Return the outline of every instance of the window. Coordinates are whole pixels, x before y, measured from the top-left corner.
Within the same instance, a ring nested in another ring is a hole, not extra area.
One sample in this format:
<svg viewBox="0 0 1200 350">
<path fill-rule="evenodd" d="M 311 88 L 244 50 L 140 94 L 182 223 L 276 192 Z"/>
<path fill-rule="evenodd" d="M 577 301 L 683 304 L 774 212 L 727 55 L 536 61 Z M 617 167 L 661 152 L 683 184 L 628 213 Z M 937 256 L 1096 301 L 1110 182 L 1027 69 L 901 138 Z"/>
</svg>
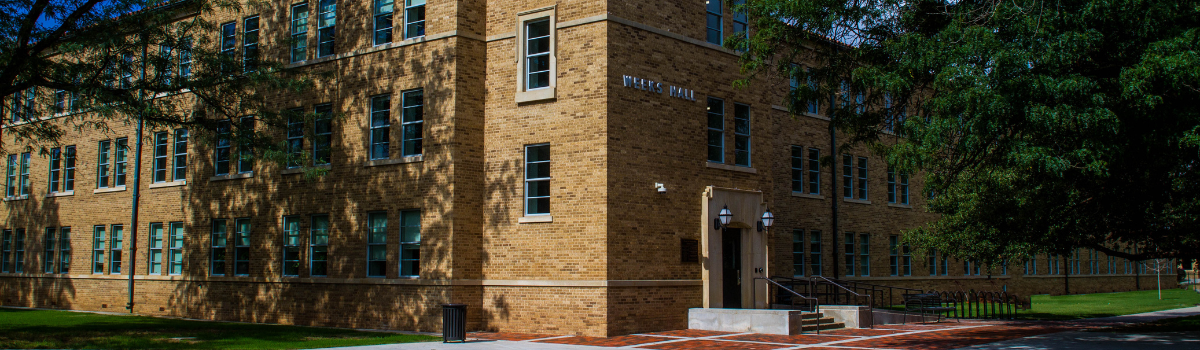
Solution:
<svg viewBox="0 0 1200 350">
<path fill-rule="evenodd" d="M 3 230 L 2 236 L 2 240 L 0 240 L 0 272 L 11 272 L 11 265 L 10 260 L 12 252 L 12 230 Z"/>
<path fill-rule="evenodd" d="M 1093 249 L 1089 249 L 1089 274 L 1099 274 L 1100 272 L 1099 262 L 1097 254 L 1097 251 Z"/>
<path fill-rule="evenodd" d="M 254 153 L 252 145 L 249 141 L 245 141 L 238 144 L 238 156 L 237 169 L 238 173 L 253 173 L 254 157 Z M 252 135 L 255 125 L 255 117 L 250 116 L 240 118 L 240 129 L 248 135 Z M 241 140 L 247 140 L 244 136 Z"/>
<path fill-rule="evenodd" d="M 164 238 L 163 225 L 162 223 L 151 223 L 149 227 L 150 228 L 149 247 L 149 264 L 148 266 L 150 274 L 162 274 L 163 254 L 163 242 Z"/>
<path fill-rule="evenodd" d="M 1060 264 L 1061 256 L 1055 255 L 1048 255 L 1048 274 L 1053 275 L 1057 275 L 1061 274 L 1060 268 Z"/>
<path fill-rule="evenodd" d="M 187 155 L 188 133 L 188 129 L 175 129 L 174 152 L 174 171 L 173 180 L 176 181 L 185 180 L 187 171 Z"/>
<path fill-rule="evenodd" d="M 221 25 L 221 37 L 220 50 L 222 55 L 226 56 L 228 60 L 233 61 L 236 53 L 237 40 L 236 39 L 236 22 L 229 22 Z M 228 73 L 233 71 L 232 67 L 223 65 L 221 70 Z"/>
<path fill-rule="evenodd" d="M 387 251 L 386 247 L 387 223 L 387 212 L 368 213 L 368 223 L 367 270 L 367 277 L 385 277 L 387 273 Z"/>
<path fill-rule="evenodd" d="M 230 122 L 226 121 L 221 121 L 216 128 L 217 138 L 215 147 L 214 162 L 214 172 L 216 176 L 228 175 L 230 171 L 230 146 L 231 148 Z"/>
<path fill-rule="evenodd" d="M 304 136 L 304 122 L 302 109 L 294 109 L 289 111 L 291 115 L 288 119 L 286 135 L 287 139 L 287 147 L 288 159 L 286 164 L 287 168 L 299 168 L 302 164 Z"/>
<path fill-rule="evenodd" d="M 400 266 L 399 277 L 419 277 L 420 271 L 421 219 L 420 211 L 417 210 L 401 211 L 400 254 Z"/>
<path fill-rule="evenodd" d="M 243 50 L 242 54 L 243 66 L 243 71 L 248 72 L 256 70 L 258 65 L 258 52 L 259 30 L 259 16 L 252 16 L 244 19 L 243 26 Z"/>
<path fill-rule="evenodd" d="M 751 167 L 750 120 L 750 106 L 735 103 L 734 114 L 735 156 L 735 165 Z"/>
<path fill-rule="evenodd" d="M 423 89 L 404 92 L 402 96 L 402 156 L 414 156 L 422 154 L 423 129 Z"/>
<path fill-rule="evenodd" d="M 30 176 L 30 161 L 31 153 L 21 153 L 20 176 L 19 180 L 20 186 L 20 195 L 25 196 L 29 195 L 30 193 L 29 174 Z"/>
<path fill-rule="evenodd" d="M 930 276 L 936 276 L 938 272 L 938 266 L 937 262 L 938 258 L 937 251 L 936 249 L 930 249 L 929 255 L 927 259 L 928 263 L 928 271 Z"/>
<path fill-rule="evenodd" d="M 899 238 L 895 235 L 890 235 L 889 238 L 889 247 L 890 261 L 889 259 L 890 275 L 893 276 L 899 276 L 900 272 L 899 262 Z"/>
<path fill-rule="evenodd" d="M 55 238 L 56 232 L 57 230 L 53 227 L 46 227 L 43 242 L 43 248 L 44 252 L 42 260 L 43 264 L 43 273 L 52 274 L 55 272 L 54 265 L 55 262 L 54 255 L 56 251 L 55 246 L 57 242 Z"/>
<path fill-rule="evenodd" d="M 106 247 L 106 228 L 102 225 L 94 225 L 93 244 L 93 252 L 92 261 L 93 265 L 92 274 L 103 274 L 104 272 Z"/>
<path fill-rule="evenodd" d="M 55 114 L 59 114 L 63 113 L 67 110 L 66 106 L 67 92 L 64 90 L 56 90 L 54 94 L 53 107 L 53 111 Z"/>
<path fill-rule="evenodd" d="M 173 49 L 168 43 L 163 43 L 158 47 L 160 48 L 159 57 L 164 63 L 160 66 L 156 66 L 156 73 L 163 85 L 170 86 L 172 83 L 171 78 L 174 73 L 174 63 Z"/>
<path fill-rule="evenodd" d="M 132 54 L 124 54 L 121 62 L 120 69 L 120 88 L 126 89 L 131 87 L 134 74 L 134 58 Z"/>
<path fill-rule="evenodd" d="M 182 273 L 183 259 L 184 227 L 182 222 L 172 222 L 169 227 L 170 233 L 169 258 L 170 260 L 168 273 L 171 275 L 179 275 Z"/>
<path fill-rule="evenodd" d="M 803 168 L 805 160 L 804 155 L 804 148 L 799 146 L 791 146 L 791 174 L 792 190 L 793 192 L 804 193 L 806 192 L 806 184 L 804 180 L 805 172 Z"/>
<path fill-rule="evenodd" d="M 227 222 L 223 219 L 214 219 L 212 223 L 212 230 L 210 236 L 211 249 L 210 250 L 210 274 L 216 276 L 221 276 L 225 275 L 227 256 L 226 248 L 227 242 Z"/>
<path fill-rule="evenodd" d="M 706 24 L 707 34 L 706 38 L 709 43 L 718 45 L 722 45 L 723 41 L 722 24 L 722 18 L 723 10 L 721 0 L 706 0 Z"/>
<path fill-rule="evenodd" d="M 822 276 L 821 251 L 821 231 L 812 230 L 809 232 L 810 240 L 810 246 L 809 250 L 810 256 L 810 275 L 818 276 Z"/>
<path fill-rule="evenodd" d="M 724 163 L 724 122 L 723 118 L 724 108 L 723 100 L 715 98 L 709 97 L 707 101 L 708 137 L 708 161 L 720 163 Z"/>
<path fill-rule="evenodd" d="M 24 272 L 23 267 L 23 263 L 25 259 L 25 229 L 19 227 L 16 231 L 14 242 L 14 273 L 20 273 Z"/>
<path fill-rule="evenodd" d="M 385 159 L 389 158 L 390 144 L 390 94 L 371 97 L 370 142 L 370 159 Z"/>
<path fill-rule="evenodd" d="M 1076 275 L 1080 274 L 1080 260 L 1079 253 L 1077 249 L 1071 251 L 1069 258 L 1068 268 L 1071 275 Z"/>
<path fill-rule="evenodd" d="M 70 272 L 71 254 L 70 227 L 60 227 L 59 246 L 59 273 L 66 274 Z"/>
<path fill-rule="evenodd" d="M 910 246 L 906 243 L 902 245 L 902 258 L 901 256 L 902 264 L 902 272 L 904 276 L 912 276 L 912 262 Z"/>
<path fill-rule="evenodd" d="M 820 151 L 815 148 L 808 148 L 808 194 L 820 195 L 820 166 L 819 162 L 820 156 Z"/>
<path fill-rule="evenodd" d="M 393 22 L 394 0 L 374 0 L 374 4 L 373 8 L 374 14 L 374 45 L 380 45 L 392 42 L 393 30 Z"/>
<path fill-rule="evenodd" d="M 328 254 L 329 217 L 325 215 L 316 215 L 311 217 L 310 238 L 309 242 L 310 246 L 309 256 L 310 262 L 310 276 L 327 276 Z"/>
<path fill-rule="evenodd" d="M 549 87 L 551 78 L 550 52 L 551 48 L 551 34 L 550 19 L 546 18 L 525 23 L 525 42 L 526 46 L 525 57 L 526 91 Z"/>
<path fill-rule="evenodd" d="M 793 276 L 805 276 L 805 252 L 804 247 L 806 243 L 803 230 L 795 229 L 793 232 L 792 248 L 793 264 Z"/>
<path fill-rule="evenodd" d="M 1036 256 L 1030 258 L 1025 262 L 1024 271 L 1024 275 L 1037 275 L 1037 260 Z"/>
<path fill-rule="evenodd" d="M 98 151 L 97 175 L 98 177 L 97 188 L 107 188 L 110 184 L 111 162 L 110 158 L 111 146 L 111 140 L 104 140 L 99 142 Z"/>
<path fill-rule="evenodd" d="M 190 38 L 183 38 L 178 49 L 178 62 L 179 76 L 182 81 L 186 81 L 190 77 L 192 70 L 192 61 L 191 48 L 192 42 Z"/>
<path fill-rule="evenodd" d="M 736 35 L 742 36 L 748 39 L 749 38 L 747 14 L 743 11 L 733 11 L 732 14 L 733 23 L 732 28 L 732 32 Z M 733 6 L 744 6 L 745 0 L 733 0 Z"/>
<path fill-rule="evenodd" d="M 844 198 L 854 198 L 853 193 L 853 177 L 852 173 L 853 167 L 853 156 L 844 153 L 843 158 L 843 195 Z"/>
<path fill-rule="evenodd" d="M 125 186 L 126 183 L 128 142 L 127 138 L 119 138 L 115 140 L 114 155 L 114 160 L 115 164 L 114 171 L 114 186 L 119 187 Z"/>
<path fill-rule="evenodd" d="M 319 0 L 318 27 L 318 51 L 317 58 L 328 56 L 334 54 L 335 44 L 336 6 L 336 0 Z"/>
<path fill-rule="evenodd" d="M 249 218 L 239 218 L 235 220 L 234 253 L 234 274 L 238 276 L 249 276 L 250 266 L 251 222 Z"/>
<path fill-rule="evenodd" d="M 73 190 L 75 170 L 75 146 L 66 146 L 64 149 L 64 161 L 63 186 L 63 190 L 67 192 L 72 192 Z"/>
<path fill-rule="evenodd" d="M 858 157 L 857 175 L 858 181 L 857 183 L 858 197 L 859 200 L 868 200 L 867 187 L 868 183 L 867 180 L 868 176 L 867 171 L 867 157 Z"/>
<path fill-rule="evenodd" d="M 1106 255 L 1108 264 L 1107 265 L 1107 274 L 1116 274 L 1117 269 L 1116 266 L 1116 257 L 1111 255 Z"/>
<path fill-rule="evenodd" d="M 981 267 L 979 263 L 975 261 L 964 261 L 964 267 L 965 275 L 969 276 L 974 275 L 976 276 L 981 275 Z"/>
<path fill-rule="evenodd" d="M 870 276 L 869 236 L 870 237 L 868 233 L 859 233 L 859 276 Z"/>
<path fill-rule="evenodd" d="M 322 104 L 314 107 L 314 112 L 317 116 L 314 123 L 313 165 L 326 165 L 330 164 L 332 137 L 332 130 L 331 126 L 332 118 L 332 104 Z"/>
<path fill-rule="evenodd" d="M 307 59 L 307 55 L 306 51 L 307 45 L 308 20 L 309 12 L 307 3 L 300 3 L 302 4 L 293 5 L 291 9 L 291 48 L 290 50 L 291 62 L 299 62 Z"/>
<path fill-rule="evenodd" d="M 545 144 L 526 146 L 525 159 L 525 215 L 550 215 L 550 144 Z"/>
<path fill-rule="evenodd" d="M 283 276 L 299 276 L 300 266 L 300 257 L 301 253 L 300 248 L 301 240 L 300 221 L 298 217 L 285 217 L 283 222 L 284 228 L 283 272 Z"/>
<path fill-rule="evenodd" d="M 12 98 L 10 113 L 11 113 L 11 122 L 14 123 L 31 120 L 34 115 L 34 111 L 36 98 L 36 87 L 31 87 L 24 91 L 24 95 L 20 92 L 15 93 Z"/>
<path fill-rule="evenodd" d="M 169 133 L 167 132 L 158 132 L 153 135 L 154 141 L 153 182 L 157 183 L 166 182 L 167 180 L 167 165 Z"/>
<path fill-rule="evenodd" d="M 118 274 L 122 273 L 123 252 L 123 229 L 122 225 L 111 225 L 110 238 L 110 264 L 109 268 L 111 274 Z"/>
<path fill-rule="evenodd" d="M 405 23 L 404 38 L 409 39 L 425 35 L 425 8 L 426 0 L 405 0 L 405 8 L 404 19 Z"/>
<path fill-rule="evenodd" d="M 845 240 L 844 243 L 844 250 L 845 276 L 855 276 L 855 262 L 857 258 L 855 254 L 855 234 L 847 231 L 844 235 Z"/>
<path fill-rule="evenodd" d="M 10 154 L 8 158 L 6 182 L 6 197 L 13 197 L 17 195 L 18 191 L 17 172 L 18 160 L 18 155 L 14 154 Z"/>
<path fill-rule="evenodd" d="M 908 187 L 908 174 L 901 172 L 899 175 L 899 181 L 897 181 L 897 175 L 895 171 L 889 168 L 887 176 L 888 182 L 888 199 L 890 203 L 905 205 L 909 204 Z"/>
</svg>

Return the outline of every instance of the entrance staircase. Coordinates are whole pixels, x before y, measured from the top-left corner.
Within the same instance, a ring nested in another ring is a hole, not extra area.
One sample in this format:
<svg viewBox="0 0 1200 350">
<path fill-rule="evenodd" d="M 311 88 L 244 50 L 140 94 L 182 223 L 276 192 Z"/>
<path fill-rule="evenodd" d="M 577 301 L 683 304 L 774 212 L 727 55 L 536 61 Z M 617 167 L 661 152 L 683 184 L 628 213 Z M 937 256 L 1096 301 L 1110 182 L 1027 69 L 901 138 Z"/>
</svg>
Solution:
<svg viewBox="0 0 1200 350">
<path fill-rule="evenodd" d="M 801 328 L 802 332 L 818 332 L 824 330 L 840 329 L 845 328 L 845 324 L 842 322 L 835 322 L 834 318 L 824 315 L 824 313 L 811 312 L 802 313 L 802 324 Z"/>
</svg>

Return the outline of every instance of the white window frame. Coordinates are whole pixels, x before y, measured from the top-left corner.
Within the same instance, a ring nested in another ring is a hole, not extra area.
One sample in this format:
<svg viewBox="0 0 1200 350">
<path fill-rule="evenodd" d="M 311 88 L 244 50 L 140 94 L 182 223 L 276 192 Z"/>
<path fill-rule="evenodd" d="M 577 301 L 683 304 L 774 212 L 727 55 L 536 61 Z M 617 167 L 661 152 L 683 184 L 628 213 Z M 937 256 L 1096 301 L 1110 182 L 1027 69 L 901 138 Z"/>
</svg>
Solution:
<svg viewBox="0 0 1200 350">
<path fill-rule="evenodd" d="M 868 178 L 869 180 L 868 157 L 858 157 L 856 165 L 857 177 L 856 189 L 858 193 L 856 199 L 865 201 L 869 199 L 868 193 L 869 183 Z"/>
<path fill-rule="evenodd" d="M 60 274 L 67 274 L 70 272 L 71 254 L 71 244 L 70 235 L 71 227 L 60 227 L 59 230 L 60 234 L 59 239 L 59 263 L 58 270 Z"/>
<path fill-rule="evenodd" d="M 333 131 L 332 122 L 333 107 L 332 103 L 319 104 L 314 106 L 314 112 L 317 116 L 314 120 L 314 136 L 312 154 L 312 163 L 314 166 L 331 165 Z"/>
<path fill-rule="evenodd" d="M 183 256 L 184 251 L 183 249 L 185 237 L 184 227 L 182 222 L 170 222 L 168 228 L 169 241 L 168 256 L 169 262 L 167 271 L 168 275 L 182 275 L 184 261 Z"/>
<path fill-rule="evenodd" d="M 162 223 L 150 223 L 149 228 L 150 232 L 149 239 L 148 273 L 154 275 L 161 275 L 163 272 L 163 260 L 164 256 L 163 252 L 165 228 Z"/>
<path fill-rule="evenodd" d="M 249 276 L 250 272 L 250 263 L 252 232 L 252 223 L 250 218 L 234 218 L 234 232 L 232 245 L 234 249 L 234 255 L 233 274 L 236 276 Z M 238 268 L 244 264 L 245 268 L 244 272 Z"/>
<path fill-rule="evenodd" d="M 256 70 L 258 65 L 261 21 L 258 15 L 253 15 L 243 19 L 242 45 L 242 55 L 243 71 L 248 72 Z M 254 23 L 252 28 L 250 23 Z"/>
<path fill-rule="evenodd" d="M 310 277 L 328 277 L 329 267 L 329 238 L 331 234 L 332 225 L 331 218 L 328 214 L 317 214 L 310 216 L 309 235 L 308 264 Z M 318 234 L 320 230 L 316 224 L 318 218 L 324 218 L 325 222 L 324 234 Z M 320 274 L 313 273 L 318 262 L 323 264 L 324 273 Z M 317 253 L 319 249 L 323 249 L 325 260 L 316 260 Z M 317 240 L 318 236 L 323 236 L 325 240 L 321 241 Z"/>
<path fill-rule="evenodd" d="M 805 276 L 806 264 L 806 254 L 805 247 L 807 244 L 806 236 L 804 230 L 800 229 L 794 229 L 792 233 L 792 246 L 793 268 L 793 276 Z"/>
<path fill-rule="evenodd" d="M 401 114 L 400 118 L 401 124 L 401 156 L 404 157 L 422 156 L 423 150 L 424 122 L 424 98 L 423 89 L 416 89 L 402 92 Z M 415 137 L 410 135 L 409 130 L 416 130 Z M 410 112 L 417 117 L 410 121 Z M 410 101 L 415 101 L 415 104 L 410 105 Z M 416 146 L 409 146 L 413 142 Z"/>
<path fill-rule="evenodd" d="M 289 10 L 290 14 L 289 27 L 290 36 L 289 51 L 290 61 L 294 63 L 307 60 L 307 44 L 308 22 L 310 11 L 308 2 L 301 3 L 292 5 Z"/>
<path fill-rule="evenodd" d="M 225 276 L 228 262 L 228 252 L 227 248 L 228 242 L 228 223 L 226 219 L 212 219 L 210 235 L 209 271 L 209 275 L 214 276 Z"/>
<path fill-rule="evenodd" d="M 706 101 L 706 133 L 706 158 L 708 162 L 719 163 L 725 163 L 725 150 L 724 115 L 724 109 L 725 105 L 723 99 L 709 96 Z M 712 159 L 712 147 L 718 147 L 720 159 Z M 720 117 L 720 126 L 715 128 L 713 122 L 715 117 Z M 720 103 L 719 111 L 713 111 L 714 103 Z M 713 136 L 717 137 L 719 144 L 713 144 Z"/>
<path fill-rule="evenodd" d="M 168 178 L 167 174 L 168 170 L 167 159 L 168 161 L 169 132 L 164 131 L 153 133 L 154 146 L 153 156 L 152 183 L 159 183 L 166 182 Z"/>
<path fill-rule="evenodd" d="M 93 225 L 93 237 L 92 274 L 105 274 L 106 259 L 107 229 L 105 225 Z"/>
<path fill-rule="evenodd" d="M 317 20 L 318 38 L 317 58 L 328 57 L 336 54 L 337 0 L 316 0 L 318 6 L 317 13 L 318 11 Z M 322 54 L 321 47 L 324 42 L 329 42 L 330 49 L 328 53 Z M 327 1 L 331 4 L 328 12 L 321 6 Z M 329 24 L 322 23 L 322 19 L 325 15 L 330 17 Z"/>
<path fill-rule="evenodd" d="M 870 275 L 870 233 L 859 233 L 859 268 L 858 266 L 859 276 L 865 277 Z"/>
<path fill-rule="evenodd" d="M 24 271 L 25 251 L 26 231 L 24 228 L 19 228 L 15 230 L 16 233 L 14 241 L 14 273 L 23 273 Z"/>
<path fill-rule="evenodd" d="M 738 103 L 734 103 L 734 111 L 733 115 L 734 123 L 735 151 L 734 166 L 752 167 L 752 136 L 751 109 L 749 105 Z M 745 140 L 745 149 L 743 150 L 738 148 L 738 140 L 742 138 Z M 739 153 L 745 153 L 745 163 L 739 163 Z M 745 113 L 744 118 L 739 118 L 739 108 L 744 109 Z M 739 123 L 745 123 L 744 130 L 739 131 Z"/>
<path fill-rule="evenodd" d="M 790 145 L 790 161 L 792 192 L 797 193 L 806 193 L 807 182 L 806 179 L 807 171 L 804 169 L 806 160 L 805 156 L 807 151 L 804 147 L 795 145 Z"/>
<path fill-rule="evenodd" d="M 111 176 L 111 160 L 112 140 L 101 140 L 98 144 L 97 180 L 97 188 L 109 188 L 113 183 Z"/>
<path fill-rule="evenodd" d="M 722 0 L 705 0 L 705 42 L 719 46 L 723 45 L 724 39 L 723 23 L 724 17 L 723 11 L 724 9 Z M 710 27 L 709 23 L 714 16 L 718 25 L 716 28 Z M 716 42 L 712 42 L 713 38 L 710 37 L 710 31 L 716 31 Z M 715 7 L 716 12 L 713 12 Z"/>
<path fill-rule="evenodd" d="M 125 187 L 127 181 L 128 166 L 128 139 L 123 137 L 114 140 L 113 153 L 113 187 Z"/>
<path fill-rule="evenodd" d="M 426 14 L 425 10 L 426 0 L 405 0 L 404 11 L 404 31 L 403 35 L 405 40 L 421 37 L 426 34 Z M 412 18 L 418 13 L 420 14 L 420 19 Z M 414 25 L 420 30 L 417 31 L 412 30 Z"/>
<path fill-rule="evenodd" d="M 173 181 L 180 181 L 186 179 L 187 169 L 187 151 L 188 137 L 189 139 L 188 129 L 184 129 L 176 129 L 172 146 L 173 150 L 172 175 Z"/>
<path fill-rule="evenodd" d="M 374 46 L 384 45 L 393 42 L 394 30 L 394 20 L 395 0 L 373 0 L 372 6 L 373 20 L 371 31 L 372 42 Z M 380 34 L 386 31 L 386 40 L 380 40 Z M 386 21 L 386 27 L 380 28 L 381 21 Z"/>
<path fill-rule="evenodd" d="M 110 225 L 109 235 L 110 239 L 109 260 L 109 274 L 123 274 L 125 270 L 123 270 L 123 262 L 125 261 L 123 251 L 124 244 L 123 225 L 117 224 Z"/>
<path fill-rule="evenodd" d="M 390 159 L 391 119 L 390 113 L 391 107 L 391 94 L 383 94 L 374 96 L 368 100 L 369 106 L 368 127 L 369 129 L 368 160 Z M 385 102 L 382 103 L 382 109 L 376 109 L 376 102 L 381 100 Z M 377 146 L 381 150 L 382 154 L 376 154 Z"/>
<path fill-rule="evenodd" d="M 387 247 L 388 221 L 388 213 L 384 211 L 366 213 L 368 217 L 367 226 L 367 261 L 366 276 L 370 278 L 386 278 L 388 271 Z M 382 265 L 380 268 L 381 273 L 372 273 L 372 267 Z M 382 225 L 375 225 L 380 222 Z M 382 252 L 381 254 L 377 254 L 377 252 Z M 378 255 L 382 256 L 380 259 Z"/>
<path fill-rule="evenodd" d="M 299 168 L 303 165 L 302 158 L 304 150 L 305 126 L 302 107 L 290 110 L 291 114 L 287 120 L 287 127 L 285 131 L 288 159 L 285 167 L 289 169 Z"/>
<path fill-rule="evenodd" d="M 21 154 L 21 160 L 19 178 L 19 192 L 21 196 L 28 196 L 30 193 L 30 163 L 31 153 L 27 152 Z"/>
<path fill-rule="evenodd" d="M 844 243 L 843 241 L 844 249 L 843 256 L 845 271 L 843 272 L 845 277 L 854 277 L 856 272 L 855 267 L 857 261 L 855 240 L 856 234 L 852 232 L 844 232 Z"/>
<path fill-rule="evenodd" d="M 420 272 L 421 226 L 421 217 L 422 215 L 420 210 L 405 210 L 400 212 L 400 235 L 398 240 L 400 248 L 399 255 L 399 262 L 397 270 L 398 277 L 403 278 L 420 278 Z M 405 230 L 408 228 L 415 228 L 416 235 L 415 239 L 405 239 Z M 404 252 L 416 249 L 418 253 L 416 257 L 407 256 Z M 406 264 L 413 264 L 415 261 L 416 266 L 411 266 L 406 270 L 412 270 L 413 273 L 403 273 L 406 269 Z M 406 214 L 415 214 L 417 220 L 410 220 L 406 219 Z"/>
<path fill-rule="evenodd" d="M 523 196 L 523 200 L 524 216 L 544 216 L 551 215 L 552 211 L 548 210 L 543 213 L 531 213 L 529 203 L 531 199 L 537 199 L 546 198 L 548 201 L 552 199 L 552 195 L 548 192 L 543 196 L 530 197 L 530 186 L 534 183 L 546 182 L 549 183 L 553 180 L 552 171 L 552 166 L 553 155 L 551 154 L 546 160 L 530 161 L 530 152 L 532 148 L 543 147 L 551 148 L 549 143 L 539 143 L 541 144 L 526 145 L 523 152 L 524 158 L 524 168 L 523 175 L 524 179 Z M 551 169 L 547 172 L 546 176 L 534 178 L 529 177 L 528 169 L 531 164 L 540 164 L 545 163 L 550 164 Z"/>
<path fill-rule="evenodd" d="M 818 230 L 809 230 L 808 234 L 809 240 L 808 248 L 809 250 L 809 272 L 810 276 L 823 276 L 822 251 L 822 232 Z"/>
<path fill-rule="evenodd" d="M 557 58 L 556 53 L 557 44 L 556 39 L 557 27 L 555 7 L 548 8 L 518 13 L 516 24 L 516 35 L 517 45 L 515 53 L 517 63 L 516 76 L 517 90 L 515 96 L 516 103 L 522 103 L 554 99 L 556 95 Z M 549 86 L 533 89 L 528 89 L 528 73 L 527 41 L 531 38 L 527 38 L 527 25 L 542 20 L 549 20 Z"/>
<path fill-rule="evenodd" d="M 57 250 L 55 246 L 58 241 L 56 238 L 57 230 L 55 227 L 46 227 L 44 232 L 43 241 L 43 255 L 42 259 L 43 263 L 43 273 L 48 274 L 53 274 L 55 270 L 55 264 L 56 260 L 54 256 Z"/>
<path fill-rule="evenodd" d="M 283 247 L 281 260 L 283 264 L 281 270 L 282 275 L 286 277 L 298 277 L 303 269 L 303 265 L 302 248 L 304 240 L 301 228 L 300 216 L 284 216 L 282 221 L 283 227 L 283 240 L 282 247 Z M 288 263 L 295 263 L 295 271 L 292 273 L 288 273 Z M 294 252 L 294 259 L 288 259 L 289 250 Z"/>
</svg>

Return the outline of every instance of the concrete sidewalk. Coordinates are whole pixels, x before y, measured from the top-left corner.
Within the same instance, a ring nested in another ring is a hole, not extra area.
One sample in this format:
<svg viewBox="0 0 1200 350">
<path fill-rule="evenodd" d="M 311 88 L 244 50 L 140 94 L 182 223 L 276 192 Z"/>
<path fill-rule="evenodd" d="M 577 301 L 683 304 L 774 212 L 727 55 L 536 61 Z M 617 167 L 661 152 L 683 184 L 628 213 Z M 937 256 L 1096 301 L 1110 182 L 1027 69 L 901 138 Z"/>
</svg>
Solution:
<svg viewBox="0 0 1200 350">
<path fill-rule="evenodd" d="M 1193 332 L 1129 333 L 1072 331 L 1035 336 L 961 348 L 965 350 L 1117 350 L 1139 350 L 1155 348 L 1186 350 L 1200 350 L 1200 328 Z M 1149 322 L 1165 319 L 1200 315 L 1200 307 L 1185 308 L 1111 317 L 1087 319 L 1073 321 L 1081 324 L 1096 323 L 1131 324 Z"/>
</svg>

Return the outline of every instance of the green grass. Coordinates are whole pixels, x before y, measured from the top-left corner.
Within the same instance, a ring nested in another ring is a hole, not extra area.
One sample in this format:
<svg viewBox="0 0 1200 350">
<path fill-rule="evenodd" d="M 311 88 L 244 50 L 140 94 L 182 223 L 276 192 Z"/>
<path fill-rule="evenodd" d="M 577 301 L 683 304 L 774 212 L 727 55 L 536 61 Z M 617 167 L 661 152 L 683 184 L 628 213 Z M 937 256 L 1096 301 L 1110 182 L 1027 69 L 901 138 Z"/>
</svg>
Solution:
<svg viewBox="0 0 1200 350">
<path fill-rule="evenodd" d="M 125 348 L 192 349 L 236 348 L 243 349 L 296 349 L 432 341 L 441 339 L 430 336 L 293 326 L 196 321 L 135 316 L 111 315 L 61 311 L 0 308 L 0 348 Z"/>
<path fill-rule="evenodd" d="M 1054 320 L 1065 320 L 1125 315 L 1195 306 L 1200 303 L 1200 294 L 1193 291 L 1177 289 L 1162 290 L 1162 300 L 1158 299 L 1157 291 L 1140 291 L 1056 296 L 1040 295 L 1032 296 L 1032 308 L 1028 310 L 1022 310 L 1017 313 L 1017 317 L 1021 319 Z"/>
<path fill-rule="evenodd" d="M 1200 330 L 1200 316 L 1189 316 L 1191 317 L 1174 318 L 1151 322 L 1098 330 L 1096 331 L 1111 332 L 1134 333 L 1157 332 L 1175 332 L 1188 331 L 1192 332 Z"/>
</svg>

